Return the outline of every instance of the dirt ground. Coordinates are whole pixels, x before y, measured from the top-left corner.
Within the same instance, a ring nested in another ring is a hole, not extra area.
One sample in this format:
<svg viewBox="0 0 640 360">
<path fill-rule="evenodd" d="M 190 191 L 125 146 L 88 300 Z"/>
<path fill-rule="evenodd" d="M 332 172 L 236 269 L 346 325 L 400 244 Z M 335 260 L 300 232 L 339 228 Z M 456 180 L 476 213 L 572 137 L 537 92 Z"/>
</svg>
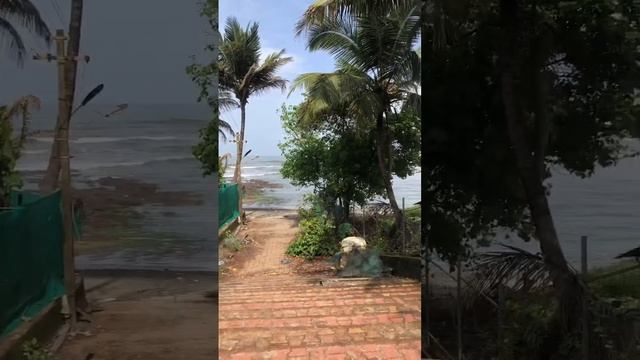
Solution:
<svg viewBox="0 0 640 360">
<path fill-rule="evenodd" d="M 215 274 L 160 271 L 97 271 L 84 273 L 88 301 L 99 311 L 91 313 L 91 323 L 79 322 L 77 332 L 69 336 L 56 354 L 56 360 L 131 360 L 135 359 L 180 360 L 217 359 L 217 283 Z"/>
</svg>

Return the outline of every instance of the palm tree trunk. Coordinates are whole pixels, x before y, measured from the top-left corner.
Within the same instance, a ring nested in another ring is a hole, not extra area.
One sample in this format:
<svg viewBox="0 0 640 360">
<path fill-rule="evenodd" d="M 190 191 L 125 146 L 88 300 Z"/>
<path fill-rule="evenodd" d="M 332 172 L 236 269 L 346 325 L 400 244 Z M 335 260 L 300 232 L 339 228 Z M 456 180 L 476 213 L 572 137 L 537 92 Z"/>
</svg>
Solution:
<svg viewBox="0 0 640 360">
<path fill-rule="evenodd" d="M 397 229 L 401 228 L 403 220 L 403 215 L 397 203 L 392 184 L 392 176 L 389 164 L 390 159 L 385 156 L 390 148 L 390 145 L 387 140 L 388 138 L 387 129 L 384 123 L 384 115 L 381 111 L 377 116 L 376 127 L 377 136 L 376 149 L 379 169 L 380 169 L 383 180 L 384 187 L 391 207 L 394 215 L 394 222 L 391 233 L 391 246 L 394 247 L 398 245 L 395 237 Z"/>
<path fill-rule="evenodd" d="M 68 38 L 67 59 L 73 59 L 66 62 L 65 77 L 65 85 L 68 90 L 68 113 L 71 113 L 74 101 L 77 67 L 77 61 L 73 60 L 78 56 L 79 50 L 82 20 L 83 0 L 72 0 L 70 17 L 70 21 Z M 55 190 L 58 186 L 61 168 L 59 156 L 59 151 L 56 139 L 60 136 L 61 127 L 69 128 L 69 124 L 62 124 L 61 121 L 71 121 L 67 119 L 62 120 L 58 117 L 55 129 L 55 134 L 52 146 L 47 169 L 43 178 L 39 185 L 40 192 L 44 195 L 48 194 Z"/>
<path fill-rule="evenodd" d="M 562 323 L 565 327 L 576 322 L 571 319 L 577 314 L 576 310 L 581 305 L 578 300 L 582 290 L 574 274 L 570 269 L 562 250 L 551 213 L 543 183 L 544 177 L 544 154 L 537 153 L 542 149 L 546 149 L 546 144 L 540 144 L 541 141 L 547 141 L 549 135 L 540 130 L 548 130 L 547 124 L 538 124 L 538 134 L 534 144 L 530 144 L 526 134 L 525 126 L 522 120 L 518 105 L 517 87 L 515 83 L 516 73 L 516 50 L 520 45 L 516 43 L 520 32 L 518 25 L 518 7 L 517 0 L 501 0 L 501 10 L 505 26 L 503 30 L 507 39 L 501 52 L 501 77 L 502 95 L 509 136 L 521 181 L 525 191 L 529 209 L 535 228 L 535 235 L 540 243 L 540 247 L 556 293 L 557 298 L 561 306 Z M 548 121 L 544 112 L 536 115 L 536 121 Z M 544 98 L 538 93 L 539 101 Z"/>
<path fill-rule="evenodd" d="M 242 189 L 241 168 L 242 159 L 243 157 L 245 129 L 246 111 L 246 102 L 242 101 L 240 106 L 241 114 L 241 126 L 240 131 L 238 135 L 237 142 L 237 150 L 236 163 L 234 171 L 234 182 L 238 185 L 238 189 L 241 190 Z M 239 210 L 242 214 L 242 191 L 240 191 L 239 204 Z"/>
</svg>

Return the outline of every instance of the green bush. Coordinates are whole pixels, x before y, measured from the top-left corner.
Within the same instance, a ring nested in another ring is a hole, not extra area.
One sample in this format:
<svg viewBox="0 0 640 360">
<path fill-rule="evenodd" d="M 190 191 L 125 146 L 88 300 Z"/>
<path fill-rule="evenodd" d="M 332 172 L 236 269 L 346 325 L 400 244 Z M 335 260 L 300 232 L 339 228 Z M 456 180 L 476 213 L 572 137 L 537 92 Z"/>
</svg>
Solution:
<svg viewBox="0 0 640 360">
<path fill-rule="evenodd" d="M 297 237 L 289 246 L 287 250 L 287 255 L 302 257 L 309 259 L 319 256 L 331 256 L 340 250 L 337 237 L 336 239 L 335 225 L 325 215 L 315 215 L 300 220 L 300 231 Z"/>
<path fill-rule="evenodd" d="M 348 223 L 343 223 L 341 224 L 340 224 L 337 231 L 338 231 L 338 237 L 339 239 L 343 239 L 346 237 L 355 235 L 354 234 L 354 228 L 352 224 Z"/>
<path fill-rule="evenodd" d="M 49 360 L 53 358 L 50 353 L 40 345 L 36 339 L 31 339 L 23 344 L 22 349 L 22 360 Z"/>
<path fill-rule="evenodd" d="M 242 245 L 240 241 L 236 236 L 232 235 L 227 235 L 223 240 L 223 246 L 226 248 L 235 252 L 239 251 L 242 247 Z"/>
</svg>

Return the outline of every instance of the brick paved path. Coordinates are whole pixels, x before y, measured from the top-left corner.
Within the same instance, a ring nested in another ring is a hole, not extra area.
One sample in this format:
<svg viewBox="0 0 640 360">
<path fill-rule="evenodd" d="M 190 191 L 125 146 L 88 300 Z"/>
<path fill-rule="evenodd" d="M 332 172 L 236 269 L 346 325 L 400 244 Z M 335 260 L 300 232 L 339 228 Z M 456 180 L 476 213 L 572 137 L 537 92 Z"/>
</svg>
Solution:
<svg viewBox="0 0 640 360">
<path fill-rule="evenodd" d="M 220 359 L 420 359 L 420 286 L 418 282 L 397 278 L 373 280 L 334 281 L 325 277 L 302 276 L 293 273 L 289 267 L 280 263 L 287 244 L 292 240 L 296 230 L 294 220 L 281 214 L 253 218 L 249 225 L 249 233 L 256 239 L 263 239 L 260 255 L 246 265 L 242 276 L 221 282 L 219 301 L 219 339 Z"/>
</svg>

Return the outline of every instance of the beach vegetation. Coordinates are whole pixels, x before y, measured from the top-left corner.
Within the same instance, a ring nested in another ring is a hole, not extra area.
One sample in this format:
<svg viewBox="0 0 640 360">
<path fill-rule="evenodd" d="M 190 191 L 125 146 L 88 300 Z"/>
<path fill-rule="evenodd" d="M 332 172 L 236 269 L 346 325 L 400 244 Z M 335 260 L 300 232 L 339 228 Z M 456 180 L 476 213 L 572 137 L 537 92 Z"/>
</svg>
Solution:
<svg viewBox="0 0 640 360">
<path fill-rule="evenodd" d="M 410 175 L 419 162 L 413 163 L 414 167 L 406 166 L 407 173 L 395 171 L 395 164 L 402 161 L 393 153 L 400 147 L 393 126 L 413 109 L 413 116 L 420 117 L 420 55 L 413 49 L 420 36 L 420 7 L 418 1 L 347 1 L 333 0 L 312 3 L 297 26 L 297 33 L 306 35 L 310 51 L 326 51 L 335 58 L 336 70 L 330 73 L 308 73 L 300 75 L 294 82 L 291 91 L 303 88 L 308 97 L 300 109 L 303 122 L 311 123 L 328 121 L 327 111 L 331 113 L 338 109 L 346 111 L 350 118 L 371 136 L 379 177 L 393 212 L 394 220 L 391 241 L 398 246 L 396 232 L 400 227 L 404 218 L 395 196 L 392 183 L 393 174 L 401 178 Z M 419 133 L 419 126 L 411 129 L 412 133 Z"/>
<path fill-rule="evenodd" d="M 233 130 L 229 124 L 220 119 L 220 106 L 221 102 L 219 98 L 218 83 L 218 68 L 217 63 L 219 39 L 218 22 L 218 1 L 211 1 L 207 0 L 203 4 L 200 15 L 207 19 L 210 28 L 214 35 L 211 43 L 204 48 L 207 52 L 211 53 L 213 60 L 206 64 L 200 64 L 195 62 L 187 67 L 186 72 L 199 89 L 198 102 L 203 102 L 207 104 L 211 110 L 211 118 L 207 125 L 199 131 L 200 141 L 192 148 L 192 153 L 196 159 L 200 162 L 203 175 L 206 176 L 217 174 L 219 171 L 218 147 L 219 137 L 226 139 L 227 133 L 232 134 Z M 219 180 L 223 179 L 219 176 Z"/>
<path fill-rule="evenodd" d="M 362 205 L 375 196 L 384 194 L 384 187 L 376 162 L 375 147 L 372 132 L 359 131 L 346 112 L 327 115 L 331 118 L 326 121 L 307 125 L 300 115 L 300 106 L 283 106 L 280 112 L 286 139 L 279 145 L 284 158 L 281 174 L 295 186 L 312 187 L 317 195 L 323 199 L 323 210 L 334 215 L 334 222 L 338 223 L 349 220 L 351 216 L 350 211 L 354 204 Z"/>
<path fill-rule="evenodd" d="M 8 207 L 11 192 L 22 187 L 22 181 L 16 167 L 18 161 L 27 138 L 29 121 L 32 110 L 38 110 L 41 104 L 39 99 L 34 96 L 24 96 L 10 105 L 0 106 L 0 207 Z M 19 129 L 15 129 L 14 125 L 15 119 L 19 119 L 20 123 Z"/>
<path fill-rule="evenodd" d="M 591 288 L 600 296 L 608 298 L 632 298 L 638 300 L 636 308 L 640 309 L 640 263 L 633 261 L 623 261 L 608 266 L 591 269 L 588 275 L 587 280 Z"/>
<path fill-rule="evenodd" d="M 0 42 L 4 42 L 9 51 L 9 55 L 15 57 L 19 66 L 23 65 L 26 52 L 26 47 L 21 34 L 19 30 L 19 26 L 27 29 L 30 33 L 43 40 L 49 45 L 51 41 L 51 34 L 49 29 L 39 10 L 32 1 L 26 0 L 14 0 L 10 1 L 0 1 Z"/>
<path fill-rule="evenodd" d="M 25 342 L 22 346 L 22 360 L 49 360 L 53 359 L 53 355 L 38 342 L 37 339 L 33 338 Z"/>
<path fill-rule="evenodd" d="M 223 239 L 222 243 L 225 248 L 232 251 L 236 252 L 241 250 L 242 248 L 242 244 L 241 242 L 235 235 L 231 234 L 227 234 Z"/>
<path fill-rule="evenodd" d="M 637 155 L 637 150 L 630 147 L 629 137 L 638 137 L 640 113 L 638 86 L 640 79 L 640 4 L 636 1 L 595 0 L 528 3 L 512 0 L 449 2 L 437 1 L 427 8 L 424 60 L 426 64 L 423 75 L 428 86 L 423 89 L 425 97 L 425 174 L 428 182 L 422 189 L 428 200 L 425 204 L 426 218 L 425 231 L 432 251 L 452 264 L 469 256 L 473 245 L 490 243 L 499 231 L 505 231 L 526 241 L 539 241 L 542 262 L 550 282 L 546 296 L 555 299 L 550 322 L 539 344 L 540 358 L 574 358 L 577 348 L 571 348 L 571 356 L 562 353 L 580 331 L 579 320 L 583 299 L 597 289 L 582 285 L 566 260 L 547 199 L 552 189 L 549 183 L 554 171 L 563 171 L 585 179 L 601 168 L 615 165 L 622 159 Z"/>
<path fill-rule="evenodd" d="M 286 254 L 291 256 L 302 257 L 306 259 L 311 259 L 318 257 L 332 256 L 338 252 L 340 248 L 339 244 L 340 240 L 338 236 L 336 226 L 332 218 L 326 211 L 322 199 L 316 195 L 309 195 L 305 197 L 305 205 L 298 212 L 300 220 L 299 225 L 299 231 L 294 240 L 287 248 Z"/>
</svg>

